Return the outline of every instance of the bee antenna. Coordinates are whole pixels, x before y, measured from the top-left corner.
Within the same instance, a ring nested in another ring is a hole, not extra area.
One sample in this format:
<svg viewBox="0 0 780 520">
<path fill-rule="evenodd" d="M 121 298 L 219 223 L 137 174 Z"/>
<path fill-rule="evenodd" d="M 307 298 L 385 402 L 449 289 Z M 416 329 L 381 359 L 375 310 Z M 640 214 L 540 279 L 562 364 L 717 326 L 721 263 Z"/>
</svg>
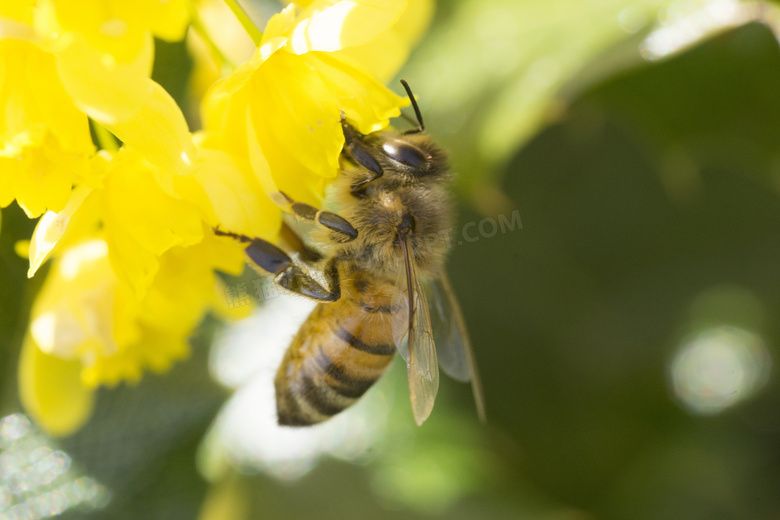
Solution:
<svg viewBox="0 0 780 520">
<path fill-rule="evenodd" d="M 414 133 L 421 132 L 425 130 L 425 128 L 421 112 L 414 96 L 407 82 L 403 78 L 400 81 L 404 88 L 410 100 L 414 110 L 419 126 L 416 130 L 409 132 L 410 133 Z"/>
</svg>

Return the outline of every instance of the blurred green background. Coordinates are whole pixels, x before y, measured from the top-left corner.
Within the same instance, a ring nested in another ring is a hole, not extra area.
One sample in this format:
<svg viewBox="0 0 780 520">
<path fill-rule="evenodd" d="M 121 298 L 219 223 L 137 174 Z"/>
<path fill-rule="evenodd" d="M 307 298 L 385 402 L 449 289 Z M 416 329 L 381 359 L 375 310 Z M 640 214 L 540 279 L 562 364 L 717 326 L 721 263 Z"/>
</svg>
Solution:
<svg viewBox="0 0 780 520">
<path fill-rule="evenodd" d="M 146 376 L 138 387 L 101 391 L 96 414 L 82 431 L 68 439 L 47 439 L 17 414 L 0 421 L 0 518 L 41 518 L 60 511 L 65 518 L 479 519 L 777 519 L 780 509 L 780 384 L 771 364 L 780 352 L 780 109 L 780 49 L 772 27 L 776 14 L 773 4 L 719 1 L 679 2 L 453 0 L 441 2 L 432 29 L 402 74 L 416 91 L 430 133 L 452 150 L 462 205 L 448 270 L 466 316 L 485 388 L 489 424 L 478 424 L 469 387 L 444 380 L 432 417 L 419 429 L 412 423 L 402 367 L 396 365 L 378 391 L 393 395 L 383 437 L 354 462 L 325 458 L 301 478 L 282 480 L 253 468 L 222 471 L 214 482 L 206 482 L 196 466 L 204 435 L 229 394 L 208 376 L 208 348 L 218 323 L 209 318 L 193 341 L 193 357 L 164 376 Z M 29 306 L 40 280 L 26 281 L 26 263 L 12 252 L 15 241 L 29 237 L 33 226 L 15 205 L 2 211 L 0 324 L 3 416 L 20 412 L 15 389 L 15 366 Z M 158 43 L 156 78 L 180 98 L 189 67 L 184 46 Z M 69 455 L 68 471 L 30 479 L 36 458 L 55 450 Z M 55 490 L 67 481 L 87 479 L 94 492 L 80 504 L 57 502 Z M 523 227 L 492 233 L 493 224 L 517 211 Z"/>
</svg>

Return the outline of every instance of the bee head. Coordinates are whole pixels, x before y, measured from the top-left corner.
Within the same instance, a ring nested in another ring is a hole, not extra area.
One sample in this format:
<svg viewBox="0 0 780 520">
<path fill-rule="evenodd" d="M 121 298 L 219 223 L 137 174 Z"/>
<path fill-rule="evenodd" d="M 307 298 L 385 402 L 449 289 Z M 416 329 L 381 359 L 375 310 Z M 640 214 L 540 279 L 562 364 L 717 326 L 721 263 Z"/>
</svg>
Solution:
<svg viewBox="0 0 780 520">
<path fill-rule="evenodd" d="M 408 96 L 414 110 L 418 123 L 418 127 L 394 136 L 389 136 L 380 143 L 379 151 L 394 163 L 395 170 L 416 177 L 422 177 L 442 168 L 444 153 L 435 146 L 425 133 L 425 127 L 421 112 L 414 96 L 407 82 L 402 78 L 401 82 Z"/>
<path fill-rule="evenodd" d="M 399 139 L 390 139 L 381 144 L 381 151 L 389 158 L 398 163 L 416 172 L 422 172 L 426 171 L 432 158 L 430 154 L 425 152 L 413 144 Z"/>
<path fill-rule="evenodd" d="M 345 138 L 344 155 L 346 162 L 359 166 L 352 171 L 350 194 L 358 198 L 363 198 L 371 195 L 380 186 L 415 186 L 449 179 L 448 171 L 447 154 L 427 135 L 419 107 L 407 83 L 401 80 L 416 114 L 418 126 L 405 132 L 400 132 L 390 129 L 381 130 L 370 134 L 362 134 L 349 124 L 342 110 L 341 122 Z"/>
<path fill-rule="evenodd" d="M 429 176 L 437 177 L 446 171 L 447 161 L 445 152 L 434 143 L 426 133 L 403 134 L 397 134 L 387 133 L 375 149 L 381 156 L 378 161 L 384 166 L 385 173 L 395 173 L 400 175 L 404 180 L 413 182 Z"/>
</svg>

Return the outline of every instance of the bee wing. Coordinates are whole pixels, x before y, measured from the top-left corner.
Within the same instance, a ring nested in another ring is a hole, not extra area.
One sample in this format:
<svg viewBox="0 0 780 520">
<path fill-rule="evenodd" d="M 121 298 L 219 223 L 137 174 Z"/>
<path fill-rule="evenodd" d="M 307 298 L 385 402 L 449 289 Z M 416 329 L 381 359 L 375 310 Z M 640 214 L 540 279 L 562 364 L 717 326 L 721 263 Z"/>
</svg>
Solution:
<svg viewBox="0 0 780 520">
<path fill-rule="evenodd" d="M 457 302 L 451 292 L 447 290 L 447 285 L 444 280 L 433 279 L 425 284 L 425 290 L 429 304 L 431 321 L 439 364 L 442 370 L 453 379 L 463 382 L 471 381 L 472 372 L 468 353 L 469 349 L 468 338 L 457 308 Z"/>
<path fill-rule="evenodd" d="M 439 362 L 443 371 L 456 380 L 464 382 L 471 381 L 477 412 L 481 421 L 485 422 L 486 418 L 483 393 L 479 374 L 463 316 L 446 272 L 440 278 L 431 280 L 426 286 L 426 290 L 431 307 L 431 320 L 433 327 L 435 343 Z"/>
<path fill-rule="evenodd" d="M 392 305 L 395 310 L 392 327 L 395 344 L 407 364 L 410 395 L 415 420 L 420 426 L 431 413 L 438 389 L 439 377 L 437 355 L 432 333 L 427 301 L 416 274 L 414 262 L 411 257 L 407 241 L 404 237 L 401 242 L 404 255 L 404 269 L 400 272 Z"/>
</svg>

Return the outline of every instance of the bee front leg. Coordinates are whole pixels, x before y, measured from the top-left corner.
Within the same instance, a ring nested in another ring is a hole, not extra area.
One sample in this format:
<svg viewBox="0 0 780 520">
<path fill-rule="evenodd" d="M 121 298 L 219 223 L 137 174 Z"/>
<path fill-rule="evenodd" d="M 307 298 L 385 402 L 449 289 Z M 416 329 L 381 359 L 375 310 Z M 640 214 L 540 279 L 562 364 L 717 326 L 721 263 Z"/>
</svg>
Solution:
<svg viewBox="0 0 780 520">
<path fill-rule="evenodd" d="M 316 223 L 325 227 L 338 235 L 339 241 L 348 242 L 357 238 L 358 232 L 346 219 L 334 213 L 318 209 L 315 207 L 305 203 L 295 201 L 283 192 L 279 192 L 286 202 L 286 210 L 299 218 Z"/>
<path fill-rule="evenodd" d="M 294 263 L 289 255 L 277 246 L 265 240 L 215 229 L 215 234 L 222 236 L 230 236 L 244 243 L 249 243 L 244 251 L 256 267 L 272 275 L 275 283 L 286 290 L 318 301 L 329 302 L 337 301 L 341 295 L 340 283 L 336 258 L 329 260 L 323 272 L 331 289 L 324 287 L 305 270 Z"/>
<path fill-rule="evenodd" d="M 383 176 L 383 169 L 377 160 L 371 154 L 367 148 L 363 145 L 362 140 L 363 135 L 347 123 L 345 115 L 342 111 L 341 118 L 341 123 L 345 140 L 345 144 L 344 149 L 355 162 L 369 170 L 370 173 L 368 177 L 359 184 L 364 185 Z"/>
</svg>

